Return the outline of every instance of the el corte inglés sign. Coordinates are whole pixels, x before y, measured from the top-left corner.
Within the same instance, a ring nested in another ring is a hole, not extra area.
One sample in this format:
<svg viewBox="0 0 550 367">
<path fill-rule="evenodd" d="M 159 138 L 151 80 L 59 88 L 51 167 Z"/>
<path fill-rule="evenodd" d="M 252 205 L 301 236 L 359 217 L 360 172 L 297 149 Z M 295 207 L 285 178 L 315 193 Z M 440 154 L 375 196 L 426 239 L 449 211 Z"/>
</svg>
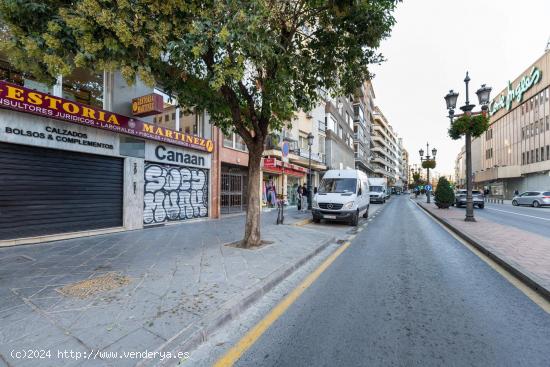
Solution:
<svg viewBox="0 0 550 367">
<path fill-rule="evenodd" d="M 506 95 L 502 94 L 491 102 L 489 106 L 489 113 L 491 117 L 500 110 L 504 108 L 510 111 L 513 102 L 521 103 L 523 99 L 523 95 L 534 85 L 541 81 L 542 71 L 534 66 L 529 74 L 523 76 L 515 88 L 513 88 L 512 84 L 509 80 Z"/>
</svg>

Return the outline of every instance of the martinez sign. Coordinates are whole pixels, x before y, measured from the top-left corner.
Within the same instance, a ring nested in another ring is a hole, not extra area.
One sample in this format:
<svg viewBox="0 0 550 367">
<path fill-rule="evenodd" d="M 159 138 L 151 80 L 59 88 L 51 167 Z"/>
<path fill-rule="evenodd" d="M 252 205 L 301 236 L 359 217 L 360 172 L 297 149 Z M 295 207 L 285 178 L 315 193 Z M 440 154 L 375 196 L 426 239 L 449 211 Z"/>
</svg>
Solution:
<svg viewBox="0 0 550 367">
<path fill-rule="evenodd" d="M 525 75 L 519 82 L 515 89 L 512 86 L 511 81 L 508 82 L 507 95 L 501 95 L 492 101 L 489 106 L 489 113 L 491 117 L 493 115 L 503 108 L 510 110 L 512 106 L 514 100 L 518 103 L 522 102 L 524 93 L 528 91 L 532 86 L 540 82 L 542 74 L 541 70 L 535 67 L 533 67 L 529 75 Z"/>
<path fill-rule="evenodd" d="M 61 98 L 6 82 L 0 80 L 0 108 L 29 113 L 40 116 L 87 126 L 142 138 L 186 147 L 208 152 L 212 152 L 214 147 L 212 140 L 202 138 L 172 130 L 114 113 Z"/>
</svg>

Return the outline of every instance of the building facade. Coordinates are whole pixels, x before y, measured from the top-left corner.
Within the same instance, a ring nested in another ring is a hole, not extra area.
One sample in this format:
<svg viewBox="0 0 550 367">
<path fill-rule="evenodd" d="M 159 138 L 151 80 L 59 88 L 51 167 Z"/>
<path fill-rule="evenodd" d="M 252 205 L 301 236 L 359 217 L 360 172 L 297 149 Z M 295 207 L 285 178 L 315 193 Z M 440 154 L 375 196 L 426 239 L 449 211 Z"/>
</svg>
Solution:
<svg viewBox="0 0 550 367">
<path fill-rule="evenodd" d="M 0 245 L 31 243 L 141 228 L 148 226 L 212 217 L 211 185 L 213 141 L 210 128 L 205 128 L 198 136 L 151 123 L 155 116 L 137 116 L 132 114 L 134 98 L 142 96 L 144 101 L 155 91 L 138 82 L 130 87 L 123 80 L 119 73 L 91 74 L 81 70 L 66 78 L 60 78 L 53 87 L 47 86 L 11 69 L 7 63 L 2 63 L 0 79 L 0 169 L 5 174 L 0 197 Z M 159 114 L 157 110 L 151 109 L 148 113 Z M 161 112 L 164 103 L 160 97 Z"/>
<path fill-rule="evenodd" d="M 379 107 L 375 107 L 373 131 L 372 134 L 374 145 L 372 150 L 373 154 L 373 159 L 374 177 L 387 177 L 389 187 L 402 187 L 400 171 L 400 163 L 401 155 L 397 137 L 393 129 Z"/>
<path fill-rule="evenodd" d="M 466 176 L 465 153 L 465 148 L 463 145 L 455 160 L 454 175 L 453 179 L 456 188 L 461 189 L 466 188 Z"/>
<path fill-rule="evenodd" d="M 547 51 L 513 81 L 509 82 L 507 87 L 494 98 L 489 106 L 490 120 L 490 128 L 476 141 L 480 146 L 481 155 L 479 169 L 473 171 L 476 184 L 490 190 L 490 194 L 507 198 L 511 198 L 515 189 L 521 192 L 529 190 L 547 190 L 550 186 L 550 52 Z"/>
<path fill-rule="evenodd" d="M 369 176 L 373 174 L 373 167 L 371 162 L 372 154 L 371 149 L 373 145 L 372 136 L 372 132 L 374 108 L 374 101 L 375 96 L 371 81 L 366 80 L 359 89 L 355 97 L 353 106 L 354 110 L 354 118 L 353 137 L 355 164 L 355 168 L 364 172 Z"/>
</svg>

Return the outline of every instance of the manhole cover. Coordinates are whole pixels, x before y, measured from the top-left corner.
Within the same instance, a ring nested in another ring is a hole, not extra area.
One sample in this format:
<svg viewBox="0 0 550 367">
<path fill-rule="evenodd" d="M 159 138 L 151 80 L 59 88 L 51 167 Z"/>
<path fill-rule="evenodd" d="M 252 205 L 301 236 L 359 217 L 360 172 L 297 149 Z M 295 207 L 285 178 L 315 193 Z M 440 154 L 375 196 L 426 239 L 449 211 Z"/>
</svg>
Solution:
<svg viewBox="0 0 550 367">
<path fill-rule="evenodd" d="M 18 255 L 16 256 L 11 256 L 0 259 L 0 264 L 14 264 L 12 263 L 18 264 L 23 263 L 36 261 L 37 260 L 27 255 Z"/>
</svg>

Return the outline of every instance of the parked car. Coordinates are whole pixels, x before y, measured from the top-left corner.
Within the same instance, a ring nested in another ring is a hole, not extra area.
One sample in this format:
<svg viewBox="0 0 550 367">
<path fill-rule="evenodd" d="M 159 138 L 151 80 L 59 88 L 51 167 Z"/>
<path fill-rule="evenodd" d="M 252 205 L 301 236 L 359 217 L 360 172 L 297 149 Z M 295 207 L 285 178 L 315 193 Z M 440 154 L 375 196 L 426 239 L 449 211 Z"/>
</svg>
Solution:
<svg viewBox="0 0 550 367">
<path fill-rule="evenodd" d="M 314 222 L 319 223 L 322 219 L 326 219 L 336 221 L 344 221 L 354 226 L 358 225 L 360 215 L 367 219 L 370 205 L 370 189 L 367 175 L 361 171 L 348 169 L 349 170 L 330 170 L 326 172 L 319 186 L 318 191 L 312 202 L 312 213 Z"/>
<path fill-rule="evenodd" d="M 458 207 L 464 206 L 466 205 L 467 195 L 467 190 L 463 189 L 461 189 L 456 191 L 455 196 L 455 206 Z M 478 208 L 483 209 L 484 207 L 484 196 L 482 191 L 480 190 L 472 190 L 473 201 L 474 207 L 477 206 Z"/>
<path fill-rule="evenodd" d="M 512 205 L 516 206 L 521 205 L 529 205 L 537 208 L 543 206 L 550 206 L 550 191 L 528 191 L 514 197 L 512 201 Z"/>
</svg>

